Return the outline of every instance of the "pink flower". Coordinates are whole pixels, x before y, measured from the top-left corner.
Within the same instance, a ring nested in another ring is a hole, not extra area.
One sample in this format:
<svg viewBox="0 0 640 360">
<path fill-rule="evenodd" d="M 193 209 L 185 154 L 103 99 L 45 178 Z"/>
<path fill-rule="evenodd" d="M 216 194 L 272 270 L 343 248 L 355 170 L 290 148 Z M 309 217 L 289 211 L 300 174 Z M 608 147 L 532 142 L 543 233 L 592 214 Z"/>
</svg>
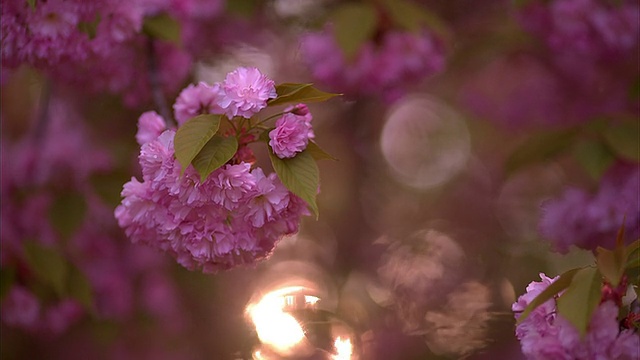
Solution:
<svg viewBox="0 0 640 360">
<path fill-rule="evenodd" d="M 143 176 L 143 183 L 134 178 L 124 186 L 122 203 L 114 211 L 119 224 L 133 243 L 141 243 L 168 253 L 181 265 L 191 270 L 200 269 L 205 272 L 214 272 L 245 264 L 251 264 L 269 255 L 281 237 L 297 231 L 301 216 L 309 213 L 305 203 L 287 190 L 273 173 L 266 177 L 260 168 L 252 169 L 248 163 L 228 164 L 216 170 L 202 183 L 194 167 L 189 166 L 181 176 L 180 165 L 174 156 L 173 140 L 175 132 L 168 129 L 156 139 L 143 145 L 139 158 Z"/>
<path fill-rule="evenodd" d="M 136 139 L 138 144 L 142 145 L 157 138 L 166 128 L 165 122 L 161 116 L 154 111 L 149 111 L 144 113 L 139 117 L 138 122 L 138 131 L 136 135 Z"/>
<path fill-rule="evenodd" d="M 40 304 L 37 298 L 29 291 L 27 289 L 17 285 L 14 285 L 2 303 L 2 321 L 7 325 L 19 327 L 25 329 L 34 329 L 38 324 L 40 313 Z"/>
<path fill-rule="evenodd" d="M 620 330 L 617 317 L 619 310 L 614 301 L 607 301 L 600 304 L 593 314 L 588 327 L 586 336 L 581 338 L 576 328 L 564 318 L 558 314 L 555 299 L 550 299 L 542 305 L 537 307 L 529 316 L 516 327 L 516 336 L 520 340 L 523 353 L 529 359 L 565 359 L 569 360 L 578 359 L 592 360 L 601 359 L 636 359 L 638 354 L 638 345 L 640 341 L 640 336 L 630 329 Z M 551 279 L 540 273 L 543 282 L 532 282 L 527 288 L 527 292 L 518 298 L 517 302 L 511 306 L 516 318 L 520 317 L 520 312 L 539 294 L 558 278 Z"/>
<path fill-rule="evenodd" d="M 569 188 L 558 198 L 551 199 L 542 204 L 543 213 L 539 223 L 540 232 L 551 242 L 554 250 L 565 254 L 573 244 L 582 249 L 594 250 L 599 246 L 610 248 L 614 246 L 617 232 L 625 219 L 625 240 L 628 244 L 640 235 L 640 210 L 637 199 L 640 195 L 638 184 L 640 180 L 640 170 L 637 165 L 620 163 L 613 166 L 602 178 L 598 191 L 592 194 L 578 188 Z"/>
<path fill-rule="evenodd" d="M 266 107 L 269 99 L 277 97 L 274 81 L 262 74 L 257 68 L 249 67 L 241 67 L 227 74 L 223 86 L 224 94 L 219 104 L 225 110 L 225 114 L 230 118 L 237 116 L 249 118 L 262 109 Z"/>
<path fill-rule="evenodd" d="M 221 88 L 220 84 L 209 85 L 203 82 L 201 82 L 196 85 L 190 84 L 187 88 L 183 89 L 173 106 L 176 120 L 180 125 L 192 118 L 201 114 L 222 114 L 223 110 L 218 104 L 223 94 Z"/>
<path fill-rule="evenodd" d="M 296 153 L 303 151 L 307 146 L 310 138 L 314 138 L 314 134 L 310 122 L 311 117 L 309 112 L 304 116 L 295 115 L 294 113 L 286 113 L 276 121 L 276 128 L 269 133 L 270 140 L 269 143 L 275 155 L 281 158 L 290 158 L 296 155 Z"/>
</svg>

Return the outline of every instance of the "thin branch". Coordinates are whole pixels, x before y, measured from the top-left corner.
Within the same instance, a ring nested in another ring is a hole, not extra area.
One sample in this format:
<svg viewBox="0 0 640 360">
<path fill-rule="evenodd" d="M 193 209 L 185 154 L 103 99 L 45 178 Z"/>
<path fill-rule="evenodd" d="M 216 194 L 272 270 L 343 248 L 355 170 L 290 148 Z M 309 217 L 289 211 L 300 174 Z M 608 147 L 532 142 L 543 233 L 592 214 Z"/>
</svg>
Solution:
<svg viewBox="0 0 640 360">
<path fill-rule="evenodd" d="M 164 118 L 166 127 L 175 127 L 176 124 L 172 117 L 171 112 L 163 93 L 161 79 L 157 61 L 157 51 L 154 39 L 150 38 L 147 39 L 148 59 L 148 77 L 154 102 L 160 114 Z"/>
<path fill-rule="evenodd" d="M 32 134 L 32 138 L 34 142 L 38 142 L 43 139 L 48 129 L 50 117 L 49 114 L 49 106 L 51 98 L 52 88 L 51 82 L 49 79 L 45 79 L 43 82 L 38 103 L 38 111 L 36 119 L 34 125 Z"/>
</svg>

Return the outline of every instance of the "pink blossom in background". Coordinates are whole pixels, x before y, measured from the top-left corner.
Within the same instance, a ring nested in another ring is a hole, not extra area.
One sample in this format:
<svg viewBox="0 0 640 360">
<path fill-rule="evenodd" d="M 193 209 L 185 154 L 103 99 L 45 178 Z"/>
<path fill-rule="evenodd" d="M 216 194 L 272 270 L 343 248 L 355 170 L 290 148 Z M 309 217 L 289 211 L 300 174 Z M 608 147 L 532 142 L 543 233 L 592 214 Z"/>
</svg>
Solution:
<svg viewBox="0 0 640 360">
<path fill-rule="evenodd" d="M 314 78 L 335 91 L 344 93 L 352 97 L 363 96 L 380 96 L 389 101 L 394 101 L 410 87 L 431 76 L 444 70 L 445 58 L 443 45 L 427 30 L 416 33 L 393 31 L 385 32 L 378 44 L 371 41 L 364 43 L 353 61 L 346 59 L 335 40 L 331 29 L 320 32 L 307 34 L 301 38 L 302 55 Z"/>
<path fill-rule="evenodd" d="M 175 118 L 179 125 L 196 116 L 202 114 L 223 114 L 223 109 L 219 104 L 224 94 L 219 83 L 209 85 L 203 82 L 201 82 L 196 85 L 192 84 L 182 90 L 173 106 L 174 110 Z"/>
<path fill-rule="evenodd" d="M 306 148 L 310 139 L 313 139 L 314 135 L 310 121 L 310 113 L 307 112 L 305 116 L 296 115 L 292 112 L 286 113 L 276 121 L 276 125 L 275 129 L 269 132 L 269 145 L 275 154 L 280 158 L 291 158 Z"/>
<path fill-rule="evenodd" d="M 235 116 L 240 116 L 249 118 L 267 106 L 267 101 L 277 96 L 274 81 L 261 73 L 257 68 L 247 67 L 240 67 L 228 74 L 222 84 L 224 94 L 219 104 L 225 111 L 227 117 L 231 118 Z"/>
<path fill-rule="evenodd" d="M 558 198 L 548 200 L 542 204 L 543 213 L 539 225 L 540 233 L 550 241 L 554 250 L 565 254 L 572 245 L 589 250 L 594 250 L 599 246 L 612 249 L 615 245 L 616 235 L 620 227 L 624 223 L 626 236 L 625 240 L 628 244 L 640 236 L 640 204 L 638 200 L 640 196 L 640 169 L 637 164 L 621 164 L 616 165 L 603 176 L 598 191 L 592 194 L 577 188 L 569 188 Z"/>
<path fill-rule="evenodd" d="M 278 240 L 284 235 L 296 232 L 302 215 L 308 214 L 305 203 L 287 190 L 273 174 L 266 178 L 259 167 L 251 171 L 249 164 L 226 165 L 214 171 L 202 184 L 194 167 L 189 167 L 180 176 L 180 165 L 174 156 L 173 139 L 176 132 L 167 130 L 155 140 L 142 146 L 139 159 L 143 175 L 142 183 L 134 178 L 124 185 L 122 203 L 114 211 L 119 224 L 133 243 L 140 243 L 171 254 L 182 265 L 190 270 L 201 269 L 205 272 L 213 272 L 245 264 L 252 264 L 270 254 Z"/>
<path fill-rule="evenodd" d="M 613 301 L 607 301 L 600 304 L 593 314 L 585 337 L 581 338 L 576 328 L 566 320 L 557 314 L 555 299 L 550 299 L 530 313 L 525 320 L 516 326 L 516 336 L 520 340 L 522 351 L 528 359 L 582 359 L 586 360 L 607 359 L 636 359 L 640 353 L 640 336 L 632 330 L 628 329 L 621 330 L 617 319 L 619 309 Z M 512 309 L 517 319 L 528 304 L 557 278 L 551 279 L 540 273 L 542 281 L 530 283 L 525 294 L 519 297 L 517 302 L 513 304 Z"/>
</svg>

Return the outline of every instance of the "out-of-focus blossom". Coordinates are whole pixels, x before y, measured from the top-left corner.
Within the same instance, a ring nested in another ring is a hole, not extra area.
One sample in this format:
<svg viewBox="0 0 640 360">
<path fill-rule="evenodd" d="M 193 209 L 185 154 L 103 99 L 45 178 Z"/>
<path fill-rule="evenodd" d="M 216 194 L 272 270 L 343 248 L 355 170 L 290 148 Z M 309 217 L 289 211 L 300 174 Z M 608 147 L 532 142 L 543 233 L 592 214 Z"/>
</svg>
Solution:
<svg viewBox="0 0 640 360">
<path fill-rule="evenodd" d="M 475 281 L 470 281 L 460 285 L 460 287 L 447 296 L 448 301 L 445 307 L 441 310 L 428 311 L 425 316 L 426 327 L 425 336 L 428 346 L 434 353 L 456 355 L 460 356 L 467 355 L 486 346 L 488 339 L 489 322 L 492 317 L 488 309 L 492 306 L 490 291 L 487 287 Z"/>
<path fill-rule="evenodd" d="M 227 75 L 222 85 L 224 93 L 219 104 L 225 111 L 226 115 L 230 118 L 237 116 L 249 118 L 267 106 L 267 101 L 277 96 L 274 81 L 263 74 L 256 68 L 248 67 L 240 67 Z"/>
<path fill-rule="evenodd" d="M 417 33 L 394 31 L 390 31 L 383 34 L 379 42 L 369 41 L 363 45 L 353 60 L 347 59 L 336 42 L 332 30 L 328 29 L 322 32 L 312 33 L 302 36 L 301 45 L 304 59 L 311 70 L 313 77 L 335 91 L 342 92 L 352 97 L 365 96 L 383 96 L 387 101 L 392 101 L 403 95 L 408 87 L 443 70 L 445 65 L 445 56 L 443 46 L 427 29 Z"/>
<path fill-rule="evenodd" d="M 640 169 L 637 164 L 617 164 L 603 176 L 598 190 L 595 194 L 591 194 L 581 189 L 575 188 L 569 188 L 559 198 L 548 200 L 542 204 L 543 214 L 539 224 L 540 230 L 543 236 L 551 241 L 553 248 L 562 253 L 567 253 L 571 245 L 588 250 L 594 250 L 599 246 L 607 248 L 613 248 L 615 244 L 616 234 L 621 225 L 625 225 L 626 243 L 635 240 L 640 234 L 640 205 L 638 201 L 640 194 Z"/>
<path fill-rule="evenodd" d="M 516 327 L 516 336 L 520 340 L 522 351 L 528 359 L 630 359 L 635 359 L 639 356 L 640 342 L 640 336 L 631 329 L 625 329 L 621 330 L 617 319 L 619 310 L 615 303 L 611 301 L 602 302 L 595 310 L 589 323 L 586 335 L 582 339 L 576 328 L 565 319 L 557 313 L 556 300 L 552 298 L 536 308 L 527 318 Z M 512 307 L 517 320 L 520 314 L 533 299 L 558 278 L 551 279 L 540 273 L 542 282 L 531 282 L 524 293 Z"/>
</svg>

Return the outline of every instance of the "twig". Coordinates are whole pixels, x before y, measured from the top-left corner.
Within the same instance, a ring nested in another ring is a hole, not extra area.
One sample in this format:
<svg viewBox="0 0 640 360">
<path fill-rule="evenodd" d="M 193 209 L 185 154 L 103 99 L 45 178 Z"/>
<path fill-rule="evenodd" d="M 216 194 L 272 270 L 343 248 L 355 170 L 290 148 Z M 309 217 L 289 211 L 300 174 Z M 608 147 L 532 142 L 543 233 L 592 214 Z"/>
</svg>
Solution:
<svg viewBox="0 0 640 360">
<path fill-rule="evenodd" d="M 154 102 L 160 114 L 165 120 L 165 124 L 168 128 L 177 126 L 171 115 L 171 112 L 165 98 L 163 93 L 161 79 L 158 67 L 157 58 L 157 53 L 154 39 L 148 37 L 147 41 L 148 57 L 148 77 Z"/>
</svg>

